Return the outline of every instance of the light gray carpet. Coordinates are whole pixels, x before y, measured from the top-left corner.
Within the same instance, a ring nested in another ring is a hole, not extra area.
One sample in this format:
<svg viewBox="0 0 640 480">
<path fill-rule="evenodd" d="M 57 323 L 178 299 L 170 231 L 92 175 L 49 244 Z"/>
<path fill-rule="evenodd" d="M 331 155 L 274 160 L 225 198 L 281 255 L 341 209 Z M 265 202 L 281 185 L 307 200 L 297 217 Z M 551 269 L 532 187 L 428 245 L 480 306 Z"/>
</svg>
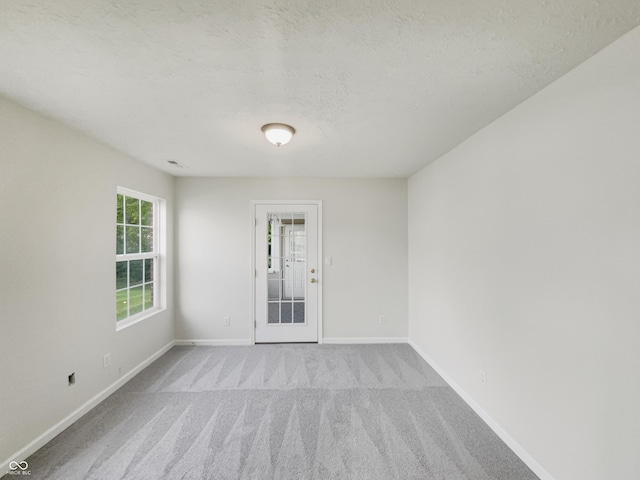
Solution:
<svg viewBox="0 0 640 480">
<path fill-rule="evenodd" d="M 537 478 L 408 345 L 260 345 L 248 347 L 175 347 L 27 460 L 34 479 L 304 479 L 358 479 L 516 480 Z"/>
</svg>

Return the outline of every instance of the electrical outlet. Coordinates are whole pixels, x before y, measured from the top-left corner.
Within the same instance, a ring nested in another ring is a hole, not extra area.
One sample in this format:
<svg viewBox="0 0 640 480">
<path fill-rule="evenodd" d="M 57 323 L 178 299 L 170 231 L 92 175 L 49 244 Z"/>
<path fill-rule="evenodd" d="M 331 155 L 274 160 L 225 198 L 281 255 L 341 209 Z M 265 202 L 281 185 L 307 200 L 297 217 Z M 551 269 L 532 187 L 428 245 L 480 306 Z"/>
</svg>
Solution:
<svg viewBox="0 0 640 480">
<path fill-rule="evenodd" d="M 103 356 L 103 368 L 106 368 L 110 366 L 111 362 L 111 357 L 110 353 L 108 353 Z"/>
<path fill-rule="evenodd" d="M 224 326 L 230 326 L 230 318 L 229 316 L 225 316 L 224 319 Z"/>
<path fill-rule="evenodd" d="M 487 385 L 487 379 L 486 372 L 482 370 L 480 372 L 480 382 L 482 386 L 486 387 Z"/>
<path fill-rule="evenodd" d="M 386 316 L 382 315 L 380 315 L 379 318 L 379 323 L 381 324 L 385 324 L 386 322 Z"/>
</svg>

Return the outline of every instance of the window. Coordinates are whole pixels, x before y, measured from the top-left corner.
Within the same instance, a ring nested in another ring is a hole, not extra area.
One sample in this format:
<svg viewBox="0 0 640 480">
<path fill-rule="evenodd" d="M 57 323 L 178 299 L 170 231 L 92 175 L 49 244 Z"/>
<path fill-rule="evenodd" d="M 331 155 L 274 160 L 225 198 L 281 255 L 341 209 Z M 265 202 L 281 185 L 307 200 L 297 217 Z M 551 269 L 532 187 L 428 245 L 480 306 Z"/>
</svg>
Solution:
<svg viewBox="0 0 640 480">
<path fill-rule="evenodd" d="M 136 192 L 118 188 L 117 195 L 116 222 L 116 321 L 118 326 L 124 326 L 144 317 L 158 309 L 158 266 L 159 260 L 158 223 L 160 199 Z"/>
</svg>

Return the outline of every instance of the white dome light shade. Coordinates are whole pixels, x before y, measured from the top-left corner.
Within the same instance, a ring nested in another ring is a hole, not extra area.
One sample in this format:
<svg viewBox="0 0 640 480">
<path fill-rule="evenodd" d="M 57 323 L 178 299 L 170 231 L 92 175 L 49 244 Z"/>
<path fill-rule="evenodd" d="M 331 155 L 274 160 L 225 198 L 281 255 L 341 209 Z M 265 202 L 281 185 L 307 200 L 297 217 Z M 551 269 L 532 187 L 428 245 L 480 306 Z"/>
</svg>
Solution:
<svg viewBox="0 0 640 480">
<path fill-rule="evenodd" d="M 261 129 L 264 133 L 268 141 L 277 146 L 285 145 L 290 141 L 292 137 L 295 132 L 295 129 L 289 125 L 277 123 L 271 123 L 263 126 Z"/>
</svg>

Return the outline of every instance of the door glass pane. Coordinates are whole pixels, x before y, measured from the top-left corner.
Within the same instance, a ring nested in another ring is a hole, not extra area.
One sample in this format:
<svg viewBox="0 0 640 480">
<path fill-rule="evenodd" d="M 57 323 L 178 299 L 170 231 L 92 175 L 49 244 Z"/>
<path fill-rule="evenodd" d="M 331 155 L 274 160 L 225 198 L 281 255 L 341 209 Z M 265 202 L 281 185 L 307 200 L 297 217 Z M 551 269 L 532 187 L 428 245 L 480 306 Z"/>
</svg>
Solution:
<svg viewBox="0 0 640 480">
<path fill-rule="evenodd" d="M 268 282 L 268 301 L 278 301 L 281 299 L 280 294 L 280 280 L 276 279 L 270 279 Z M 272 273 L 268 275 L 273 275 Z"/>
<path fill-rule="evenodd" d="M 279 276 L 281 271 L 282 273 L 283 265 L 282 258 L 276 256 L 272 257 L 268 257 L 268 273 L 271 274 L 279 274 Z"/>
<path fill-rule="evenodd" d="M 287 300 L 291 300 L 291 283 L 283 279 L 281 283 L 282 291 L 282 299 Z"/>
<path fill-rule="evenodd" d="M 274 302 L 276 303 L 268 303 L 268 323 L 271 324 L 275 324 L 279 323 L 279 302 Z"/>
<path fill-rule="evenodd" d="M 294 302 L 293 307 L 294 305 L 294 308 L 293 323 L 302 324 L 306 323 L 305 322 L 305 304 L 302 302 Z"/>
<path fill-rule="evenodd" d="M 306 217 L 304 213 L 287 212 L 268 214 L 268 223 L 266 240 L 267 254 L 267 290 L 268 314 L 267 323 L 274 325 L 282 324 L 293 325 L 305 324 L 305 290 L 307 278 L 306 265 Z"/>
<path fill-rule="evenodd" d="M 280 320 L 282 324 L 288 324 L 292 323 L 292 307 L 294 305 L 290 302 L 283 302 L 281 305 L 281 316 Z"/>
</svg>

